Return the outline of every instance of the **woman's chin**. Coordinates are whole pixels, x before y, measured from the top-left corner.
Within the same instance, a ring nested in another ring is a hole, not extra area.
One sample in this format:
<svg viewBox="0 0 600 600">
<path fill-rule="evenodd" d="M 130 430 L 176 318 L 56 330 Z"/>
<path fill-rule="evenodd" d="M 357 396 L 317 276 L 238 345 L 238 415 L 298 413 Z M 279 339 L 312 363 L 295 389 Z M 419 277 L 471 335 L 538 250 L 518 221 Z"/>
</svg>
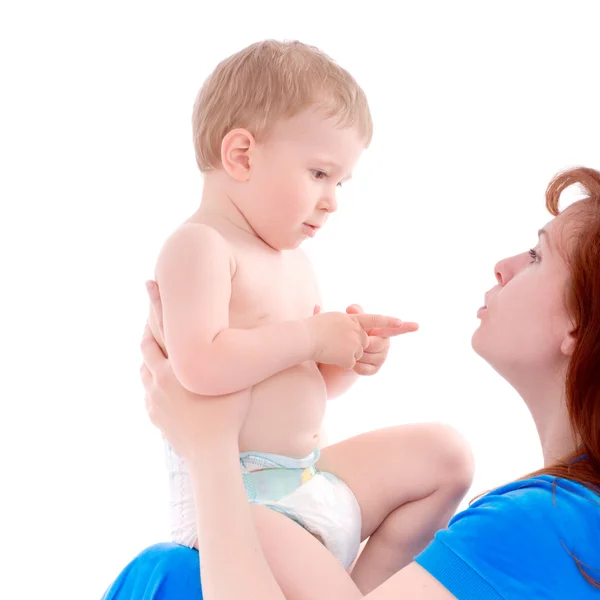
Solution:
<svg viewBox="0 0 600 600">
<path fill-rule="evenodd" d="M 471 340 L 471 346 L 475 353 L 481 358 L 494 370 L 507 380 L 507 373 L 511 372 L 510 367 L 507 372 L 509 365 L 505 359 L 506 357 L 503 353 L 499 352 L 500 349 L 494 339 L 488 334 L 486 338 L 485 332 L 480 326 L 473 334 Z"/>
</svg>

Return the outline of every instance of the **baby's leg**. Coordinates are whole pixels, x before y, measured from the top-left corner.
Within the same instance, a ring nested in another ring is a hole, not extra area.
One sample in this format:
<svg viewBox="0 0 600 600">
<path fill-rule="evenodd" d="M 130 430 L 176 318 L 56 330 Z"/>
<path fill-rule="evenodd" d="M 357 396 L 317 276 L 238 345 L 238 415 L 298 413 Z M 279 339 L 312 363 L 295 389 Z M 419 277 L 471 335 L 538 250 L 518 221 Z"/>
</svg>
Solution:
<svg viewBox="0 0 600 600">
<path fill-rule="evenodd" d="M 342 566 L 326 548 L 308 532 L 289 518 L 275 511 L 253 503 L 252 509 L 262 549 L 271 569 L 287 600 L 330 600 L 341 598 L 352 600 L 362 598 L 360 591 Z"/>
<path fill-rule="evenodd" d="M 464 440 L 450 427 L 437 424 L 419 424 L 388 428 L 367 433 L 323 449 L 317 467 L 321 471 L 335 474 L 352 489 L 361 507 L 362 519 L 362 540 L 369 538 L 352 571 L 352 578 L 363 594 L 368 593 L 410 562 L 429 542 L 437 530 L 445 527 L 471 485 L 473 473 L 473 457 Z"/>
</svg>

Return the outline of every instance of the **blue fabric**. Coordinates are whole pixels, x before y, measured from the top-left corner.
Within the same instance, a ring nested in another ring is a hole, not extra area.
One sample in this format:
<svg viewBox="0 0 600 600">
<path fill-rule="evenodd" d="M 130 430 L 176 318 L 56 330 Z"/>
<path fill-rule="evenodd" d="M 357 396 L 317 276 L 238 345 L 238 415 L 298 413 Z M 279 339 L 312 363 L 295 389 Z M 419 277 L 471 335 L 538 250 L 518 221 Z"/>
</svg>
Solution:
<svg viewBox="0 0 600 600">
<path fill-rule="evenodd" d="M 101 600 L 203 600 L 200 582 L 199 556 L 197 550 L 171 543 L 162 543 L 149 547 L 131 561 L 105 593 Z"/>
<path fill-rule="evenodd" d="M 437 579 L 459 600 L 513 600 L 527 598 L 539 600 L 600 600 L 600 592 L 585 580 L 572 556 L 576 556 L 587 573 L 596 579 L 600 579 L 600 496 L 575 483 L 559 479 L 553 493 L 553 477 L 541 476 L 502 487 L 478 500 L 469 508 L 452 519 L 447 529 L 437 533 L 433 542 L 416 558 L 417 562 Z M 171 543 L 153 545 L 141 553 L 127 566 L 103 596 L 103 600 L 202 600 L 198 551 Z"/>
<path fill-rule="evenodd" d="M 508 600 L 528 598 L 562 600 L 600 600 L 600 590 L 588 583 L 580 572 L 573 556 L 577 557 L 585 571 L 596 580 L 600 580 L 600 496 L 580 485 L 563 479 L 541 476 L 503 486 L 479 499 L 450 521 L 448 528 L 437 533 L 433 541 L 415 560 L 459 600 Z"/>
</svg>

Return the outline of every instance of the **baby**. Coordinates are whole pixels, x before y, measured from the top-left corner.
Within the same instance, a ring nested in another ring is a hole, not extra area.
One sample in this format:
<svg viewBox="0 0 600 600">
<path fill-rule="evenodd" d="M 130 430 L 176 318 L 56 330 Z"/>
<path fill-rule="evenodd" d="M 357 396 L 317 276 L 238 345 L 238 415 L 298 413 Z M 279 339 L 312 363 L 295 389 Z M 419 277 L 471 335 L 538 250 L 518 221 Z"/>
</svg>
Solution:
<svg viewBox="0 0 600 600">
<path fill-rule="evenodd" d="M 343 312 L 320 312 L 321 301 L 313 269 L 299 245 L 321 232 L 330 214 L 337 210 L 336 189 L 350 179 L 355 165 L 372 137 L 372 121 L 365 94 L 349 73 L 316 48 L 298 42 L 266 41 L 249 46 L 220 63 L 201 88 L 194 107 L 193 130 L 197 163 L 205 178 L 200 208 L 170 235 L 159 253 L 155 274 L 162 300 L 164 339 L 152 314 L 149 323 L 182 385 L 194 393 L 209 396 L 251 394 L 251 409 L 240 435 L 240 465 L 249 502 L 295 521 L 297 539 L 289 539 L 290 562 L 307 538 L 317 539 L 348 570 L 358 555 L 360 544 L 392 511 L 403 504 L 431 473 L 403 482 L 403 494 L 375 515 L 375 497 L 383 491 L 371 483 L 366 486 L 373 502 L 358 496 L 340 477 L 320 469 L 321 430 L 327 399 L 344 393 L 360 375 L 374 375 L 386 358 L 390 337 L 418 329 L 416 325 L 390 317 L 365 314 L 355 304 Z M 173 541 L 197 548 L 193 496 L 185 464 L 167 447 L 171 492 Z M 462 494 L 445 494 L 422 510 L 450 517 Z M 360 452 L 375 463 L 395 449 L 380 443 L 369 448 L 364 443 Z M 380 583 L 391 574 L 371 551 L 369 571 Z M 270 528 L 270 535 L 287 535 L 261 512 L 256 527 Z M 328 471 L 337 471 L 334 453 L 327 462 Z M 431 527 L 424 512 L 421 535 Z M 439 452 L 444 455 L 445 437 L 440 435 Z M 375 482 L 384 486 L 387 472 Z M 422 443 L 431 448 L 431 438 Z"/>
</svg>

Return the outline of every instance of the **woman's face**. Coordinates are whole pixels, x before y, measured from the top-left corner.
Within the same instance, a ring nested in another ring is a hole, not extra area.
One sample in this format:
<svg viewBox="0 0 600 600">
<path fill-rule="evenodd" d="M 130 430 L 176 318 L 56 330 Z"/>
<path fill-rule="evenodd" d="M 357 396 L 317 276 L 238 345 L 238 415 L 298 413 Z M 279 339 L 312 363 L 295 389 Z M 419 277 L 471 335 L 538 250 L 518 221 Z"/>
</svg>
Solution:
<svg viewBox="0 0 600 600">
<path fill-rule="evenodd" d="M 533 249 L 500 261 L 494 268 L 498 284 L 485 295 L 484 307 L 478 313 L 481 323 L 472 338 L 472 345 L 475 351 L 509 382 L 516 386 L 527 381 L 539 381 L 540 377 L 551 377 L 559 373 L 564 377 L 564 367 L 573 347 L 572 331 L 573 327 L 566 308 L 566 289 L 569 273 L 564 255 L 577 206 L 573 205 L 548 223 L 539 233 L 538 243 Z"/>
</svg>

